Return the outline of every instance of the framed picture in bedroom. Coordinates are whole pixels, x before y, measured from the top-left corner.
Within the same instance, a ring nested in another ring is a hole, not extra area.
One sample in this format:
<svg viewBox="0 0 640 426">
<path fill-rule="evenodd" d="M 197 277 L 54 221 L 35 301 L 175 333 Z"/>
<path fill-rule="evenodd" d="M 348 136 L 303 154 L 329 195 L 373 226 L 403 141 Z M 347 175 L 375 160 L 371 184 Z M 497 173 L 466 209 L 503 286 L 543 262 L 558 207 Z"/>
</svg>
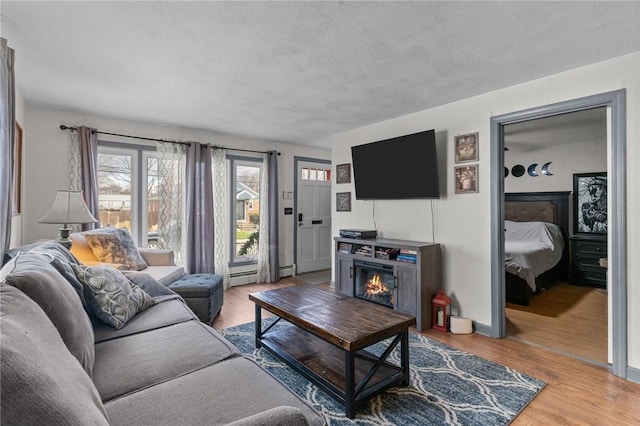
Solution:
<svg viewBox="0 0 640 426">
<path fill-rule="evenodd" d="M 455 194 L 478 193 L 478 164 L 466 166 L 458 166 L 454 167 L 454 172 Z"/>
<path fill-rule="evenodd" d="M 573 175 L 573 213 L 574 234 L 589 234 L 606 236 L 608 228 L 607 209 L 607 172 L 598 172 L 596 173 L 582 173 Z"/>
<path fill-rule="evenodd" d="M 478 161 L 479 160 L 478 147 L 478 132 L 468 134 L 455 136 L 454 141 L 455 164 Z"/>
</svg>

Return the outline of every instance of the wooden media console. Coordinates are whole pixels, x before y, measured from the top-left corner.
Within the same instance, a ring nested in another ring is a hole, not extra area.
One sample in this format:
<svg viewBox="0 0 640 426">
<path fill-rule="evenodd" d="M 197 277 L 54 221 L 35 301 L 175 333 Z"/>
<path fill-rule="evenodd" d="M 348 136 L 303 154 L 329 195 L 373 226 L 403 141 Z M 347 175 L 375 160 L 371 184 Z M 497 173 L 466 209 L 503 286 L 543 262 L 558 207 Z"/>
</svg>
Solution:
<svg viewBox="0 0 640 426">
<path fill-rule="evenodd" d="M 387 286 L 389 294 L 388 298 L 378 297 L 369 299 L 374 303 L 385 304 L 391 309 L 415 317 L 417 330 L 422 331 L 431 327 L 431 300 L 442 287 L 441 253 L 440 244 L 390 239 L 356 239 L 335 237 L 335 290 L 344 295 L 361 298 L 360 282 L 363 269 L 369 267 L 373 270 L 379 269 L 383 271 L 380 275 L 388 277 L 390 281 Z M 392 303 L 387 304 L 388 299 L 392 299 Z"/>
</svg>

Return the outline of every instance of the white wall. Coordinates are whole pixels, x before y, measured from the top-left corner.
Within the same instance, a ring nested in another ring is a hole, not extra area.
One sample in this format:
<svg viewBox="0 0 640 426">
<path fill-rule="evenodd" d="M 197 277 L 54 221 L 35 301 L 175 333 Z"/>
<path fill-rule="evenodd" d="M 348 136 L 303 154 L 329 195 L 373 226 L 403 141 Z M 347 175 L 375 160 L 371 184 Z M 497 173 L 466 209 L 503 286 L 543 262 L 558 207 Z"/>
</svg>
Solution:
<svg viewBox="0 0 640 426">
<path fill-rule="evenodd" d="M 55 238 L 58 232 L 58 225 L 41 224 L 37 222 L 47 210 L 57 189 L 68 188 L 68 173 L 70 138 L 70 132 L 58 129 L 61 124 L 72 126 L 86 125 L 106 132 L 165 139 L 192 140 L 212 143 L 230 148 L 237 148 L 259 150 L 277 150 L 281 153 L 278 164 L 279 195 L 284 190 L 293 190 L 294 174 L 293 156 L 303 156 L 329 160 L 330 151 L 262 140 L 255 140 L 215 133 L 209 131 L 145 123 L 109 118 L 64 110 L 27 105 L 25 133 L 29 132 L 29 143 L 25 145 L 24 228 L 22 242 L 26 243 L 43 238 Z M 280 200 L 279 236 L 280 240 L 280 266 L 292 265 L 294 261 L 293 216 L 284 216 L 284 207 L 292 207 L 292 200 Z M 140 144 L 146 142 L 125 138 L 103 136 L 104 140 Z"/>
<path fill-rule="evenodd" d="M 16 103 L 15 107 L 16 121 L 19 123 L 23 130 L 23 153 L 26 145 L 27 133 L 25 129 L 25 108 L 24 99 L 19 90 L 16 87 L 15 98 Z M 12 216 L 10 242 L 10 249 L 22 245 L 22 237 L 23 215 L 19 214 Z M 23 159 L 23 166 L 21 179 L 23 179 L 24 173 L 24 157 Z M 24 201 L 21 205 L 24 212 Z M 24 186 L 22 189 L 22 197 L 24 194 Z"/>
<path fill-rule="evenodd" d="M 607 138 L 603 139 L 597 142 L 591 141 L 586 142 L 542 147 L 534 150 L 520 150 L 512 144 L 504 143 L 512 148 L 504 154 L 505 167 L 512 168 L 515 164 L 523 165 L 526 169 L 530 164 L 538 163 L 537 171 L 540 176 L 532 177 L 526 173 L 520 177 L 515 177 L 510 173 L 505 179 L 505 192 L 573 191 L 573 173 L 607 172 Z M 552 175 L 548 176 L 541 173 L 541 166 L 548 162 L 552 162 L 548 168 Z M 573 216 L 570 212 L 568 234 L 573 235 Z M 569 209 L 573 208 L 573 197 L 569 196 Z"/>
<path fill-rule="evenodd" d="M 607 172 L 607 140 L 603 139 L 599 144 L 589 143 L 582 143 L 559 145 L 545 147 L 531 151 L 521 151 L 516 148 L 512 148 L 504 154 L 505 166 L 510 169 L 515 165 L 520 164 L 527 168 L 530 164 L 538 163 L 537 172 L 540 176 L 532 177 L 525 172 L 525 176 L 515 177 L 510 173 L 505 179 L 505 192 L 565 191 L 573 191 L 573 173 Z M 548 162 L 552 162 L 548 169 L 554 174 L 550 176 L 543 175 L 540 170 L 541 166 Z"/>
<path fill-rule="evenodd" d="M 433 215 L 431 201 L 352 201 L 352 212 L 334 213 L 333 218 L 333 235 L 338 235 L 339 229 L 350 227 L 369 228 L 373 226 L 374 205 L 377 228 L 381 236 L 431 242 L 431 220 L 435 229 L 435 241 L 442 244 L 444 289 L 458 304 L 459 314 L 485 325 L 491 325 L 491 313 L 490 156 L 490 117 L 624 88 L 627 92 L 627 196 L 628 260 L 628 358 L 630 367 L 640 368 L 640 261 L 640 199 L 638 166 L 640 159 L 640 52 L 614 59 L 397 118 L 332 136 L 332 164 L 351 163 L 350 146 L 434 128 L 437 133 L 442 197 L 433 203 Z M 479 194 L 454 194 L 453 177 L 453 139 L 455 135 L 479 131 Z M 352 184 L 334 185 L 333 192 L 354 191 Z M 566 184 L 558 180 L 558 184 L 564 189 Z"/>
</svg>

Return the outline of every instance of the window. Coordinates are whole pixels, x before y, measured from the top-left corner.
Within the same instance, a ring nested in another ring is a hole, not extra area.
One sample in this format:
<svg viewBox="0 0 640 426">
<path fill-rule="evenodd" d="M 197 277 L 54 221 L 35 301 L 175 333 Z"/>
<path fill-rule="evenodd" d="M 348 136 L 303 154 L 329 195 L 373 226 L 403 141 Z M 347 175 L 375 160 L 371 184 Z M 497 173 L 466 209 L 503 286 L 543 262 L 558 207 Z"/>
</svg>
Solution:
<svg viewBox="0 0 640 426">
<path fill-rule="evenodd" d="M 329 169 L 301 168 L 301 180 L 327 181 L 331 181 L 331 170 Z"/>
<path fill-rule="evenodd" d="M 98 167 L 99 211 L 101 226 L 111 225 L 115 227 L 124 227 L 128 229 L 139 246 L 157 247 L 159 195 L 158 157 L 154 147 L 133 146 L 125 144 L 99 142 L 98 153 Z"/>
<path fill-rule="evenodd" d="M 230 194 L 232 198 L 230 205 L 232 209 L 230 217 L 236 219 L 232 222 L 231 237 L 231 255 L 230 259 L 232 264 L 240 264 L 250 262 L 255 262 L 255 256 L 258 250 L 258 245 L 260 222 L 260 181 L 262 170 L 262 160 L 255 158 L 229 156 L 231 176 Z"/>
</svg>

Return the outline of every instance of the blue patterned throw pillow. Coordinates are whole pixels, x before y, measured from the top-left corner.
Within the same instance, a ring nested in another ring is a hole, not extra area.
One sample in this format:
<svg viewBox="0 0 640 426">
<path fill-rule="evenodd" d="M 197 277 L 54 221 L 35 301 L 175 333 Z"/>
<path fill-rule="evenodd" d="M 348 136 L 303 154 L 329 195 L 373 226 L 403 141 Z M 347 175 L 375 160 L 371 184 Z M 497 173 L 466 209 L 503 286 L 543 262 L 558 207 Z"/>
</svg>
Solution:
<svg viewBox="0 0 640 426">
<path fill-rule="evenodd" d="M 93 252 L 98 261 L 111 264 L 118 269 L 139 271 L 144 269 L 148 266 L 140 254 L 129 232 L 126 228 L 120 228 L 113 231 L 111 230 L 104 233 L 93 231 L 84 235 L 87 243 Z"/>
<path fill-rule="evenodd" d="M 129 280 L 118 270 L 110 267 L 78 265 L 72 264 L 73 269 L 78 279 L 88 289 L 87 301 L 94 314 L 105 323 L 119 329 L 138 313 L 156 304 L 155 300 L 147 293 Z"/>
</svg>

